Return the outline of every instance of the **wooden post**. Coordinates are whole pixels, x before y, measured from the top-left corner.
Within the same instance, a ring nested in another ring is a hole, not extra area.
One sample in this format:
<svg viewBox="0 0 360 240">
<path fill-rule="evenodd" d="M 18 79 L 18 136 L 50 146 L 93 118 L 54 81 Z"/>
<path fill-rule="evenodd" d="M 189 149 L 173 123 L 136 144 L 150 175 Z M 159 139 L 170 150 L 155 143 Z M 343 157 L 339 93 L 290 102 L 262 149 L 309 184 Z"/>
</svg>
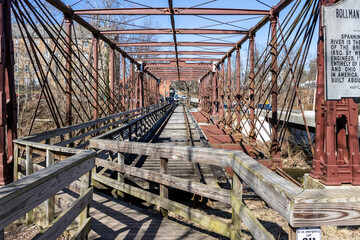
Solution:
<svg viewBox="0 0 360 240">
<path fill-rule="evenodd" d="M 126 163 L 125 162 L 124 154 L 119 152 L 118 155 L 118 156 L 117 160 L 119 165 L 122 166 Z M 124 174 L 119 172 L 117 174 L 117 178 L 118 182 L 123 183 L 124 183 Z M 122 198 L 124 198 L 124 193 L 120 191 L 118 191 L 117 194 Z"/>
<path fill-rule="evenodd" d="M 28 176 L 32 174 L 33 172 L 33 166 L 32 149 L 29 147 L 31 146 L 26 146 L 26 176 Z M 26 214 L 26 223 L 29 224 L 33 223 L 33 209 Z"/>
<path fill-rule="evenodd" d="M 241 203 L 242 201 L 242 192 L 243 186 L 239 177 L 236 173 L 234 173 L 233 178 L 233 193 L 237 201 Z M 232 210 L 232 224 L 234 228 L 234 229 L 237 233 L 237 234 L 241 236 L 241 220 L 238 214 L 233 211 L 235 210 Z"/>
<path fill-rule="evenodd" d="M 289 225 L 289 230 L 288 239 L 291 240 L 297 240 L 296 237 L 296 228 L 294 228 Z"/>
<path fill-rule="evenodd" d="M 46 226 L 47 226 L 54 220 L 55 204 L 55 196 L 51 196 L 46 202 Z M 46 167 L 48 167 L 54 164 L 54 155 L 50 150 L 46 150 Z"/>
<path fill-rule="evenodd" d="M 94 119 L 97 119 L 98 117 L 98 36 L 94 35 L 93 40 L 93 47 L 94 61 L 93 66 L 94 64 L 94 70 L 93 74 L 94 82 Z"/>
<path fill-rule="evenodd" d="M 168 174 L 168 159 L 166 158 L 160 158 L 160 173 L 163 174 Z M 160 196 L 166 198 L 168 198 L 168 189 L 165 185 L 161 184 L 160 185 Z M 168 216 L 168 211 L 166 209 L 160 208 L 160 211 L 163 217 L 167 218 Z"/>
<path fill-rule="evenodd" d="M 92 187 L 91 181 L 92 181 L 91 171 L 82 176 L 81 179 L 81 184 L 80 197 L 84 196 L 89 189 L 90 188 Z M 80 229 L 90 216 L 89 213 L 89 204 L 81 213 L 79 217 L 78 227 Z"/>
<path fill-rule="evenodd" d="M 19 156 L 19 148 L 17 144 L 14 144 L 14 174 L 13 172 L 14 176 L 14 181 L 17 181 L 18 179 L 18 174 L 19 158 L 18 160 Z"/>
</svg>

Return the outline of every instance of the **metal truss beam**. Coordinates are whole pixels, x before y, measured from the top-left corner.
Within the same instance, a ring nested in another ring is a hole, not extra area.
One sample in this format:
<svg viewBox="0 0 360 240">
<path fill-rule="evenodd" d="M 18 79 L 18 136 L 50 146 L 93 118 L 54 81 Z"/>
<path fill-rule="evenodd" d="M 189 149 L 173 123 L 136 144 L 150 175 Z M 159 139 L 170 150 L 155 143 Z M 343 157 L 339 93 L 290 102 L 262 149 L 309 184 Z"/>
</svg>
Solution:
<svg viewBox="0 0 360 240">
<path fill-rule="evenodd" d="M 172 13 L 175 15 L 269 15 L 271 11 L 267 10 L 245 9 L 239 9 L 217 8 L 173 8 L 174 12 Z M 76 10 L 75 13 L 79 15 L 171 15 L 171 8 L 117 8 L 115 9 L 90 9 Z"/>
<path fill-rule="evenodd" d="M 180 57 L 179 62 L 196 61 L 213 62 L 215 61 L 216 62 L 220 60 L 218 57 L 218 59 L 214 58 L 181 58 Z M 147 58 L 145 59 L 134 59 L 137 61 L 147 62 L 154 61 L 166 61 L 171 62 L 176 61 L 176 58 Z"/>
<path fill-rule="evenodd" d="M 212 42 L 177 42 L 177 46 L 217 46 L 222 47 L 220 46 L 227 47 L 231 47 L 235 46 L 236 43 L 230 43 Z M 149 46 L 175 46 L 174 42 L 139 42 L 135 43 L 118 43 L 117 46 L 122 47 L 130 47 Z"/>
<path fill-rule="evenodd" d="M 179 55 L 224 55 L 227 53 L 225 52 L 219 52 L 201 51 L 181 51 L 180 50 Z M 147 52 L 128 52 L 129 55 L 175 55 L 175 51 L 149 51 Z"/>
<path fill-rule="evenodd" d="M 177 63 L 175 62 L 171 62 L 169 63 L 148 63 L 147 62 L 146 67 L 151 68 L 156 68 L 173 67 L 178 67 L 182 68 L 183 67 L 200 68 L 208 68 L 212 65 L 208 63 L 191 63 L 181 62 Z"/>
<path fill-rule="evenodd" d="M 132 29 L 110 30 L 104 30 L 99 32 L 102 34 L 154 34 L 205 34 L 246 34 L 249 32 L 246 30 L 239 30 L 217 29 L 178 29 L 172 30 L 174 29 L 169 29 L 163 28 L 165 29 Z"/>
</svg>

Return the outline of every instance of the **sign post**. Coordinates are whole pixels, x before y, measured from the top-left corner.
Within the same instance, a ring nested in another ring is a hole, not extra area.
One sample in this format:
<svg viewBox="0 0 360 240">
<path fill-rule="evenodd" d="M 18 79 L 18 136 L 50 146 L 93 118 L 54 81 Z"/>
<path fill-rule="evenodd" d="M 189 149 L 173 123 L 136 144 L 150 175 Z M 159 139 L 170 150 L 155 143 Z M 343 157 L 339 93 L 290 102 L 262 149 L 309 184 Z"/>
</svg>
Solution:
<svg viewBox="0 0 360 240">
<path fill-rule="evenodd" d="M 356 0 L 344 0 L 337 3 L 323 7 L 323 23 L 325 35 L 325 94 L 326 100 L 340 100 L 344 98 L 356 98 L 360 97 L 360 1 Z"/>
</svg>

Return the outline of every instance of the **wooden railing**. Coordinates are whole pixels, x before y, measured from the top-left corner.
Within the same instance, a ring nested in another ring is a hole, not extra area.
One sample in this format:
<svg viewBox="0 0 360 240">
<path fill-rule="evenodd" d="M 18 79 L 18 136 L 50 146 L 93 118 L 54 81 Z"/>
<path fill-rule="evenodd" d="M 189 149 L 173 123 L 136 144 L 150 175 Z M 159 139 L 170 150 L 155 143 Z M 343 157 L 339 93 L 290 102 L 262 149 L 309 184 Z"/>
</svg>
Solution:
<svg viewBox="0 0 360 240">
<path fill-rule="evenodd" d="M 98 139 L 92 139 L 89 144 L 92 148 L 118 152 L 121 160 L 121 154 L 127 153 L 147 156 L 153 158 L 160 158 L 161 172 L 157 173 L 124 165 L 122 161 L 111 162 L 96 158 L 96 165 L 119 172 L 120 175 L 132 176 L 158 183 L 165 189 L 169 187 L 175 188 L 226 203 L 230 203 L 233 211 L 232 222 L 227 223 L 215 217 L 211 217 L 199 211 L 168 199 L 165 191 L 160 191 L 160 196 L 127 184 L 122 181 L 112 179 L 96 173 L 93 175 L 94 180 L 151 203 L 197 223 L 219 234 L 235 239 L 240 239 L 241 222 L 247 227 L 255 239 L 275 239 L 251 212 L 242 201 L 242 183 L 246 183 L 272 208 L 277 212 L 288 222 L 292 229 L 300 227 L 312 227 L 330 225 L 360 225 L 360 189 L 354 189 L 346 191 L 340 188 L 328 189 L 303 189 L 281 177 L 242 152 L 237 151 L 179 146 L 161 144 L 161 145 L 144 143 L 126 142 Z M 225 167 L 230 167 L 234 170 L 233 187 L 232 191 L 212 187 L 196 182 L 167 175 L 167 159 L 182 160 L 203 164 L 210 164 Z"/>
<path fill-rule="evenodd" d="M 92 198 L 93 190 L 91 186 L 91 171 L 95 164 L 95 153 L 91 151 L 73 149 L 25 141 L 26 140 L 15 140 L 15 150 L 16 154 L 15 158 L 19 158 L 19 152 L 23 149 L 26 153 L 26 169 L 22 172 L 15 172 L 20 179 L 10 184 L 0 188 L 0 226 L 1 234 L 0 239 L 3 239 L 4 228 L 19 218 L 26 215 L 27 222 L 32 222 L 34 217 L 36 206 L 45 212 L 45 222 L 43 225 L 44 229 L 36 235 L 34 239 L 56 239 L 72 223 L 79 217 L 77 230 L 74 234 L 74 239 L 85 239 L 91 228 L 91 219 L 89 215 L 89 205 Z M 61 190 L 78 181 L 79 197 L 65 210 L 55 217 L 55 195 Z M 45 157 L 46 163 L 46 167 L 38 167 L 34 169 L 32 163 L 34 159 L 38 160 Z"/>
<path fill-rule="evenodd" d="M 83 149 L 88 146 L 88 140 L 93 137 L 97 136 L 106 132 L 116 127 L 123 125 L 127 123 L 137 124 L 137 121 L 131 122 L 131 121 L 142 116 L 146 116 L 148 113 L 161 111 L 165 107 L 171 105 L 167 102 L 161 103 L 142 108 L 132 110 L 125 112 L 118 113 L 113 115 L 101 118 L 87 122 L 74 125 L 41 133 L 34 135 L 22 138 L 24 140 L 35 142 L 44 142 L 48 144 L 59 146 L 66 146 L 78 148 Z"/>
<path fill-rule="evenodd" d="M 4 233 L 2 229 L 20 217 L 26 215 L 26 222 L 30 223 L 36 220 L 44 229 L 34 239 L 55 239 L 80 215 L 78 231 L 74 235 L 74 239 L 85 239 L 91 228 L 91 220 L 88 213 L 88 206 L 92 198 L 91 171 L 95 165 L 95 152 L 76 149 L 87 147 L 90 137 L 99 136 L 112 139 L 135 141 L 140 139 L 146 135 L 151 135 L 154 125 L 160 124 L 161 120 L 174 106 L 166 102 L 117 114 L 88 122 L 46 132 L 20 139 L 14 141 L 14 177 L 17 181 L 0 189 L 0 240 Z M 67 187 L 81 196 L 73 203 L 55 219 L 55 195 L 64 188 Z"/>
</svg>

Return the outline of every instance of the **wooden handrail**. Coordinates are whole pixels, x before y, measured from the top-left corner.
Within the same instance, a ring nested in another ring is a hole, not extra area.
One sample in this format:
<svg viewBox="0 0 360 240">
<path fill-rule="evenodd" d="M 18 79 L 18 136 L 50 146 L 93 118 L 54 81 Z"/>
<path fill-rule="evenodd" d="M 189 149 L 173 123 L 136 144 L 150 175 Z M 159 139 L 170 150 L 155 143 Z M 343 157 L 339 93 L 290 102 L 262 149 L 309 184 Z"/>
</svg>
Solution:
<svg viewBox="0 0 360 240">
<path fill-rule="evenodd" d="M 133 113 L 139 112 L 140 113 L 134 115 L 136 116 L 142 114 L 147 111 L 157 108 L 168 103 L 164 102 L 146 107 L 136 109 L 125 112 L 118 113 L 113 115 L 101 118 L 87 122 L 69 126 L 68 127 L 60 128 L 45 132 L 26 137 L 22 138 L 24 140 L 35 142 L 39 142 L 53 138 L 57 136 L 65 135 L 65 134 L 78 130 L 94 126 L 116 118 L 122 117 Z"/>
</svg>

